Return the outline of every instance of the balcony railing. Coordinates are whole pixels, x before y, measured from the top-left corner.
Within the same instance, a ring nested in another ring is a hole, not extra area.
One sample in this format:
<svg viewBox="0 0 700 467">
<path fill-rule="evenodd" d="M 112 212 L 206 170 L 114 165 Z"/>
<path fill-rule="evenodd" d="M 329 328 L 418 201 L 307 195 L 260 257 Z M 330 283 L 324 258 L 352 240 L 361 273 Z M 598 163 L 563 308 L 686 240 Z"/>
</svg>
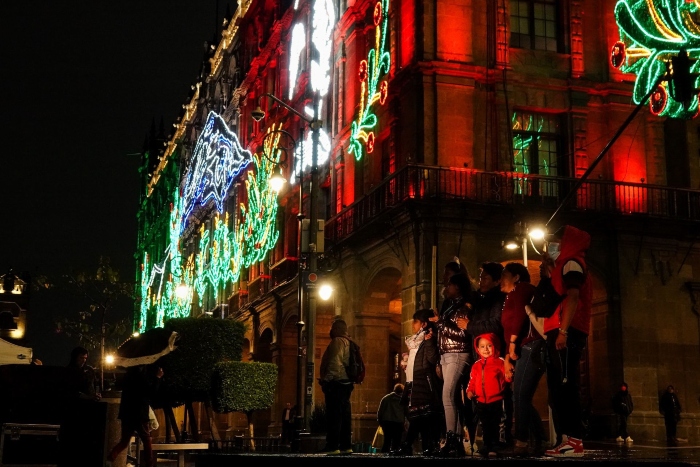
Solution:
<svg viewBox="0 0 700 467">
<path fill-rule="evenodd" d="M 537 207 L 554 211 L 561 201 L 577 183 L 577 179 L 545 176 L 510 172 L 485 172 L 470 169 L 409 165 L 391 175 L 365 196 L 327 221 L 325 231 L 327 237 L 335 244 L 350 235 L 377 216 L 409 200 L 429 200 L 433 201 L 460 200 L 481 204 Z M 567 211 L 591 211 L 603 213 L 616 213 L 621 215 L 642 214 L 659 218 L 698 221 L 700 217 L 700 190 L 673 188 L 655 185 L 597 180 L 586 180 L 565 207 Z"/>
</svg>

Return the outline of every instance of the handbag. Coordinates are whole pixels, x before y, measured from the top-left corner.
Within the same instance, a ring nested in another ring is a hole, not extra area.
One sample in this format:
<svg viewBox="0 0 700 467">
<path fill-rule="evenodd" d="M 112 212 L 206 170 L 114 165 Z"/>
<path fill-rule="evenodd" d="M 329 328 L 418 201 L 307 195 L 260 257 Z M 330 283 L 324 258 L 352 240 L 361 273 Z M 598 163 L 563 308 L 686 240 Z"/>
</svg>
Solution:
<svg viewBox="0 0 700 467">
<path fill-rule="evenodd" d="M 381 449 L 383 445 L 384 441 L 384 434 L 383 430 L 381 426 L 378 426 L 375 433 L 372 443 L 372 447 L 376 449 Z"/>
<path fill-rule="evenodd" d="M 440 363 L 438 363 L 435 369 L 437 377 L 441 380 L 445 379 L 443 377 L 442 367 Z"/>
<path fill-rule="evenodd" d="M 430 404 L 424 404 L 426 405 L 414 406 L 409 406 L 408 408 L 407 417 L 409 421 L 413 420 L 430 415 L 433 411 Z"/>
</svg>

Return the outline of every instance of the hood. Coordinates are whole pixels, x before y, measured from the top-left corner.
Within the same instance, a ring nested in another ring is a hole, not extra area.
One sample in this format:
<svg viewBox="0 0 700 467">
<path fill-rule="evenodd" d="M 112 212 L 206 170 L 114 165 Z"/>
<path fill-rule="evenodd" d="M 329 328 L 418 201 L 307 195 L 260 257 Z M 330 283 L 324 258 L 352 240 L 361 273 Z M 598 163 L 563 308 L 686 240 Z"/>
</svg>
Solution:
<svg viewBox="0 0 700 467">
<path fill-rule="evenodd" d="M 486 339 L 493 344 L 494 352 L 492 357 L 499 358 L 500 354 L 499 344 L 500 340 L 494 333 L 485 333 L 477 336 L 474 340 L 473 345 L 477 355 L 482 358 L 478 352 L 478 342 L 482 339 Z"/>
<path fill-rule="evenodd" d="M 348 330 L 347 325 L 345 321 L 341 319 L 336 319 L 332 324 L 330 332 L 330 338 L 341 337 L 348 337 Z"/>
<path fill-rule="evenodd" d="M 569 225 L 566 225 L 562 236 L 560 245 L 561 249 L 561 252 L 559 256 L 560 259 L 570 259 L 576 257 L 590 248 L 591 236 L 586 232 Z"/>
</svg>

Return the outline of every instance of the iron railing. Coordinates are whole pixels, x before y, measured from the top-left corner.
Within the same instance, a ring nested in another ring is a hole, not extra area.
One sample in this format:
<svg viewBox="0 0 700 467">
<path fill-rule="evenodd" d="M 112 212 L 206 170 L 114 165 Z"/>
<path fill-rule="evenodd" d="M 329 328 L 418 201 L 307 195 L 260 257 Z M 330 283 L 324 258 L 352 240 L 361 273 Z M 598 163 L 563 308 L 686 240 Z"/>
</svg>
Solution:
<svg viewBox="0 0 700 467">
<path fill-rule="evenodd" d="M 347 207 L 326 222 L 325 234 L 334 244 L 344 239 L 379 215 L 409 200 L 428 200 L 435 201 L 458 200 L 480 204 L 537 207 L 554 211 L 560 202 L 577 183 L 578 179 L 545 176 L 512 172 L 487 172 L 469 169 L 414 165 L 409 165 L 392 174 L 360 200 Z M 565 211 L 590 211 L 624 215 L 643 214 L 656 218 L 700 221 L 700 190 L 673 188 L 664 186 L 601 180 L 587 180 L 577 189 L 577 193 L 568 201 Z"/>
</svg>

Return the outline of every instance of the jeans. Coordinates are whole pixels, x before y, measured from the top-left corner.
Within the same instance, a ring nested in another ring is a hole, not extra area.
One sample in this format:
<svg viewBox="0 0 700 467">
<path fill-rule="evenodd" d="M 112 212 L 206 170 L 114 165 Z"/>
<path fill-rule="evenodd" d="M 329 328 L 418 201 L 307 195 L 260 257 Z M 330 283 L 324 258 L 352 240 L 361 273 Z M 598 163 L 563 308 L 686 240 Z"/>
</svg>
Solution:
<svg viewBox="0 0 700 467">
<path fill-rule="evenodd" d="M 582 411 L 580 397 L 580 361 L 586 341 L 586 335 L 575 329 L 569 327 L 567 339 L 567 347 L 561 350 L 556 350 L 555 343 L 559 330 L 549 331 L 546 342 L 548 352 L 547 365 L 547 382 L 549 397 L 549 404 L 552 409 L 553 424 L 558 438 L 564 435 L 582 440 L 583 431 L 582 420 Z"/>
<path fill-rule="evenodd" d="M 344 384 L 334 381 L 323 384 L 322 389 L 325 395 L 327 428 L 326 445 L 326 450 L 349 449 L 352 447 L 351 436 L 351 408 L 350 397 L 354 387 L 352 383 Z"/>
<path fill-rule="evenodd" d="M 459 415 L 463 404 L 462 399 L 460 383 L 469 355 L 468 353 L 446 353 L 441 355 L 441 361 L 444 385 L 443 383 L 442 400 L 445 414 L 446 428 L 447 432 L 451 431 L 462 437 Z"/>
<path fill-rule="evenodd" d="M 540 416 L 532 402 L 536 390 L 540 380 L 546 369 L 546 364 L 542 357 L 545 344 L 544 339 L 539 339 L 522 346 L 520 358 L 516 361 L 514 377 L 512 382 L 515 419 L 515 438 L 520 442 L 529 442 L 531 430 L 536 442 L 541 442 L 545 437 Z"/>
</svg>

